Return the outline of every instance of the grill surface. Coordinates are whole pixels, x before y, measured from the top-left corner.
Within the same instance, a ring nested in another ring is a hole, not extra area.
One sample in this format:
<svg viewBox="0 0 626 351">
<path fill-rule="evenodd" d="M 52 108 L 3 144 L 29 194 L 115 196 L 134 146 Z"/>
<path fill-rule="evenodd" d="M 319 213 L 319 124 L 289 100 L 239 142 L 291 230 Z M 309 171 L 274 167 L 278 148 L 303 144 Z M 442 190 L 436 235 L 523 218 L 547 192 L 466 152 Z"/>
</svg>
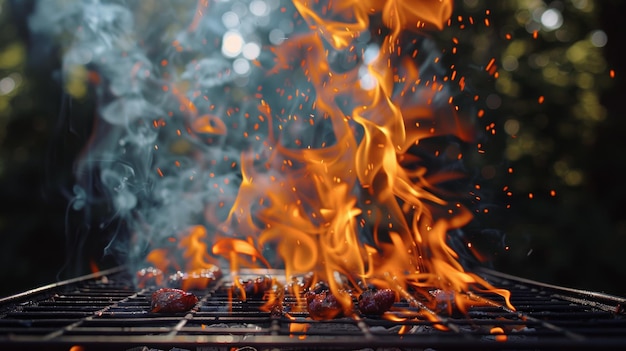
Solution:
<svg viewBox="0 0 626 351">
<path fill-rule="evenodd" d="M 626 317 L 624 313 L 625 299 L 609 295 L 554 286 L 486 270 L 478 272 L 495 286 L 511 290 L 515 312 L 500 306 L 472 307 L 466 315 L 439 315 L 440 323 L 447 327 L 447 331 L 439 330 L 434 322 L 418 319 L 396 322 L 378 318 L 343 318 L 327 321 L 313 321 L 304 313 L 290 313 L 291 318 L 284 316 L 277 317 L 258 309 L 264 302 L 258 299 L 233 302 L 231 309 L 228 300 L 228 282 L 221 281 L 203 291 L 193 291 L 201 299 L 191 312 L 176 314 L 149 313 L 152 289 L 135 289 L 129 284 L 123 269 L 118 268 L 29 291 L 0 300 L 0 349 L 24 350 L 29 349 L 64 350 L 79 346 L 84 350 L 188 350 L 339 349 L 346 350 L 381 349 L 421 350 L 470 349 L 515 349 L 524 350 L 601 348 L 606 349 L 626 349 Z M 417 310 L 403 300 L 394 306 Z M 505 334 L 493 335 L 491 329 L 499 326 Z M 497 295 L 484 294 L 479 296 L 501 301 Z M 286 296 L 286 306 L 297 297 Z M 402 327 L 405 334 L 397 334 Z"/>
</svg>

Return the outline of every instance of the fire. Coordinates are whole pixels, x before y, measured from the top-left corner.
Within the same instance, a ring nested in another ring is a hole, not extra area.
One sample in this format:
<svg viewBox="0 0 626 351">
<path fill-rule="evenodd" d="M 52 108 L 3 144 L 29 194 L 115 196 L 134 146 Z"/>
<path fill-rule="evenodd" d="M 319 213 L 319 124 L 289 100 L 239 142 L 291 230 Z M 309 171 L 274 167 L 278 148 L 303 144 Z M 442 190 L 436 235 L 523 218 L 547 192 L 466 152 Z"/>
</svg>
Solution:
<svg viewBox="0 0 626 351">
<path fill-rule="evenodd" d="M 463 227 L 471 218 L 470 212 L 459 204 L 452 204 L 436 194 L 437 184 L 463 174 L 430 174 L 412 150 L 423 140 L 440 135 L 453 135 L 466 142 L 472 139 L 471 127 L 462 121 L 451 106 L 437 106 L 434 101 L 443 97 L 445 85 L 434 78 L 425 82 L 414 59 L 400 54 L 404 44 L 402 32 L 429 29 L 443 29 L 452 12 L 452 1 L 340 1 L 324 3 L 316 1 L 294 0 L 296 11 L 310 27 L 310 32 L 292 36 L 274 49 L 275 63 L 268 71 L 266 80 L 285 80 L 286 88 L 295 85 L 285 74 L 301 74 L 304 82 L 289 99 L 297 98 L 309 106 L 302 104 L 288 116 L 268 103 L 263 94 L 259 94 L 259 119 L 268 123 L 264 165 L 259 166 L 259 154 L 244 152 L 240 156 L 241 184 L 226 219 L 214 226 L 249 237 L 247 241 L 217 234 L 211 253 L 224 256 L 230 264 L 230 271 L 236 276 L 240 267 L 250 267 L 260 262 L 266 267 L 271 266 L 261 253 L 262 248 L 273 247 L 288 277 L 314 272 L 316 280 L 325 281 L 344 307 L 351 304 L 350 295 L 340 292 L 347 288 L 359 290 L 360 283 L 395 289 L 426 291 L 435 288 L 453 292 L 448 299 L 462 308 L 467 302 L 458 294 L 473 288 L 489 289 L 508 297 L 506 291 L 494 289 L 486 282 L 463 269 L 456 253 L 445 243 L 448 231 Z M 383 26 L 389 29 L 375 57 L 348 70 L 337 71 L 329 60 L 330 51 L 349 53 L 357 60 L 356 42 L 370 27 L 370 17 L 376 14 L 382 15 Z M 307 114 L 314 117 L 308 123 L 330 123 L 333 142 L 318 146 L 297 144 L 288 147 L 282 139 L 296 136 L 297 132 L 290 134 L 287 128 L 306 130 L 301 126 Z M 198 133 L 227 134 L 227 126 L 218 116 L 211 114 L 198 115 L 197 108 L 179 96 L 182 104 L 193 113 L 192 130 Z M 206 257 L 194 251 L 191 269 L 204 266 Z M 374 231 L 369 241 L 364 241 L 362 231 Z M 149 257 L 154 257 L 162 249 L 156 249 Z M 277 170 L 281 177 L 267 170 Z"/>
<path fill-rule="evenodd" d="M 254 1 L 245 10 L 231 10 L 227 1 L 198 0 L 186 24 L 166 24 L 162 30 L 170 41 L 163 47 L 124 32 L 133 21 L 123 21 L 106 42 L 92 51 L 111 53 L 93 64 L 102 77 L 91 84 L 111 84 L 103 95 L 102 120 L 94 132 L 114 131 L 107 137 L 95 135 L 85 154 L 94 155 L 77 165 L 77 172 L 87 174 L 91 166 L 100 171 L 114 210 L 134 236 L 125 254 L 145 257 L 145 263 L 161 271 L 186 273 L 182 288 L 203 288 L 212 281 L 210 277 L 221 264 L 227 265 L 235 286 L 245 298 L 245 292 L 238 279 L 241 268 L 284 268 L 286 281 L 312 272 L 313 282 L 324 281 L 343 307 L 352 306 L 352 297 L 344 291 L 360 292 L 367 285 L 391 289 L 424 311 L 424 317 L 437 322 L 429 310 L 440 304 L 461 309 L 481 301 L 470 299 L 466 293 L 484 290 L 502 295 L 511 310 L 508 291 L 497 289 L 462 266 L 457 253 L 446 243 L 450 232 L 464 227 L 472 218 L 471 212 L 444 190 L 441 184 L 464 177 L 464 173 L 428 168 L 428 158 L 446 159 L 446 145 L 431 150 L 423 146 L 440 137 L 468 143 L 474 138 L 473 125 L 458 112 L 454 95 L 467 84 L 463 77 L 441 75 L 441 62 L 424 33 L 446 29 L 453 11 L 453 0 L 348 0 L 338 1 L 294 0 L 290 3 Z M 249 31 L 258 23 L 271 22 L 269 12 L 290 23 L 277 32 L 266 29 L 273 44 L 262 45 L 254 40 L 262 34 Z M 96 21 L 80 28 L 81 47 L 74 61 L 86 61 L 84 51 L 98 39 L 87 40 L 94 26 L 107 24 Z M 121 6 L 108 4 L 98 10 L 122 12 Z M 497 64 L 492 60 L 485 70 L 496 77 Z M 242 22 L 245 13 L 255 15 L 258 21 Z M 428 306 L 417 302 L 416 294 L 431 302 Z M 458 151 L 451 158 L 458 161 L 464 156 Z M 123 74 L 106 76 L 119 68 Z M 214 26 L 216 15 L 222 23 Z M 446 294 L 433 295 L 438 289 Z"/>
<path fill-rule="evenodd" d="M 399 1 L 379 2 L 352 1 L 323 3 L 315 1 L 294 1 L 294 6 L 310 28 L 310 32 L 294 36 L 275 49 L 275 62 L 266 79 L 284 79 L 285 72 L 301 73 L 306 82 L 300 90 L 305 99 L 315 98 L 310 111 L 301 107 L 287 118 L 291 127 L 307 114 L 316 117 L 331 125 L 334 143 L 316 147 L 312 145 L 289 147 L 280 139 L 291 136 L 281 128 L 289 128 L 281 120 L 282 111 L 277 111 L 262 98 L 259 105 L 260 119 L 279 122 L 279 135 L 269 134 L 267 141 L 267 160 L 263 167 L 255 166 L 259 156 L 245 152 L 241 157 L 242 182 L 237 196 L 226 220 L 217 226 L 234 227 L 236 232 L 251 234 L 258 248 L 272 247 L 280 258 L 288 277 L 314 272 L 315 279 L 326 282 L 342 305 L 349 307 L 351 298 L 343 289 L 359 289 L 360 283 L 405 290 L 410 288 L 425 291 L 435 288 L 451 291 L 449 306 L 453 302 L 462 309 L 470 303 L 460 293 L 473 289 L 486 289 L 501 294 L 508 300 L 508 292 L 493 288 L 484 280 L 466 271 L 458 261 L 458 255 L 446 243 L 447 233 L 468 223 L 471 218 L 470 212 L 459 204 L 451 204 L 436 194 L 437 184 L 462 174 L 429 174 L 412 150 L 422 140 L 441 135 L 453 135 L 466 142 L 472 139 L 471 126 L 464 124 L 450 105 L 446 110 L 433 103 L 443 95 L 444 85 L 435 79 L 423 82 L 414 60 L 400 55 L 402 30 L 420 30 L 426 27 L 443 28 L 451 13 L 451 1 L 424 1 L 417 4 Z M 356 53 L 355 41 L 370 26 L 369 17 L 381 11 L 383 23 L 391 30 L 382 41 L 377 57 L 350 70 L 338 71 L 332 67 L 328 45 L 340 52 Z M 260 258 L 259 251 L 237 239 L 222 238 L 215 246 L 212 252 L 228 256 L 232 272 L 237 272 L 238 254 Z M 368 229 L 373 231 L 370 243 L 364 241 L 362 232 Z M 278 177 L 267 169 L 278 169 L 282 174 Z M 363 75 L 369 78 L 368 87 L 363 87 Z"/>
</svg>

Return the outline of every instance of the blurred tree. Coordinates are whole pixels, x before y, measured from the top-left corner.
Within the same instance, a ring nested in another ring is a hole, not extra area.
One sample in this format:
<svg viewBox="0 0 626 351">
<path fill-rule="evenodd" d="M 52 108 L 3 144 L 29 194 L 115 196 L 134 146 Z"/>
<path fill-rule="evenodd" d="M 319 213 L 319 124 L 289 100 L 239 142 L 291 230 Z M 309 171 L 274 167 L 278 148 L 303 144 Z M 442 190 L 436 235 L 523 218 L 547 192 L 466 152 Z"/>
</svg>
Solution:
<svg viewBox="0 0 626 351">
<path fill-rule="evenodd" d="M 488 3 L 465 0 L 457 3 L 470 15 L 489 14 L 490 26 L 472 35 L 472 58 L 477 65 L 486 62 L 486 57 L 494 56 L 498 71 L 493 90 L 481 85 L 487 110 L 481 122 L 487 132 L 494 132 L 483 145 L 484 154 L 477 155 L 475 162 L 481 168 L 482 188 L 492 189 L 492 196 L 482 198 L 497 209 L 479 217 L 507 233 L 504 250 L 492 252 L 497 268 L 514 274 L 553 283 L 626 295 L 626 290 L 614 281 L 616 277 L 626 277 L 626 262 L 620 259 L 621 249 L 626 243 L 624 216 L 620 203 L 626 191 L 619 172 L 626 165 L 623 153 L 625 139 L 617 134 L 624 130 L 619 103 L 623 88 L 617 45 L 622 34 L 617 17 L 624 8 L 624 3 L 617 1 L 503 1 Z"/>
</svg>

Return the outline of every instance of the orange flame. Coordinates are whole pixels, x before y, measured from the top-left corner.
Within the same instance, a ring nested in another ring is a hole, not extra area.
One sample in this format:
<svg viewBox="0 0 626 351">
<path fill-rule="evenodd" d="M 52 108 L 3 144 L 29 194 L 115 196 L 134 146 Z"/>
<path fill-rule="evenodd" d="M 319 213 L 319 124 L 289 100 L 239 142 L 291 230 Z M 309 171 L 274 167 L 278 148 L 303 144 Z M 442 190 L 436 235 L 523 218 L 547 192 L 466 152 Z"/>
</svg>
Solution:
<svg viewBox="0 0 626 351">
<path fill-rule="evenodd" d="M 100 271 L 100 269 L 95 261 L 92 258 L 89 263 L 90 269 L 92 273 L 96 273 Z"/>
<path fill-rule="evenodd" d="M 174 247 L 158 248 L 153 250 L 147 255 L 146 260 L 161 271 L 166 272 L 174 270 L 179 271 L 184 267 L 185 272 L 187 276 L 182 282 L 182 289 L 200 289 L 204 288 L 218 277 L 218 267 L 216 264 L 216 259 L 209 255 L 209 251 L 206 242 L 207 232 L 205 227 L 198 225 L 190 228 L 184 234 L 178 245 Z"/>
<path fill-rule="evenodd" d="M 423 0 L 417 1 L 395 0 L 351 0 L 330 2 L 326 3 L 314 0 L 293 0 L 294 5 L 313 30 L 315 30 L 338 50 L 348 47 L 357 36 L 364 30 L 368 29 L 369 23 L 369 14 L 381 13 L 384 24 L 393 31 L 389 39 L 395 39 L 403 30 L 416 30 L 426 28 L 436 28 L 441 30 L 452 13 L 453 6 L 451 0 Z M 395 40 L 390 40 L 391 44 Z"/>
<path fill-rule="evenodd" d="M 241 267 L 272 266 L 263 255 L 264 248 L 272 248 L 285 270 L 286 277 L 313 272 L 315 281 L 325 281 L 343 307 L 351 305 L 351 296 L 340 292 L 347 288 L 358 290 L 362 283 L 420 294 L 433 300 L 428 289 L 451 291 L 446 305 L 464 308 L 470 303 L 460 293 L 476 290 L 487 290 L 504 296 L 507 306 L 512 309 L 507 291 L 495 288 L 479 277 L 466 271 L 458 261 L 458 254 L 445 242 L 450 230 L 461 228 L 471 220 L 471 213 L 460 204 L 447 202 L 437 185 L 463 175 L 454 173 L 433 173 L 424 167 L 413 149 L 424 139 L 450 134 L 463 141 L 472 141 L 472 126 L 457 115 L 448 96 L 443 97 L 449 103 L 443 107 L 434 103 L 446 94 L 443 82 L 422 77 L 415 60 L 401 54 L 402 32 L 444 28 L 452 12 L 452 0 L 403 1 L 399 0 L 352 0 L 325 2 L 310 0 L 293 0 L 294 6 L 312 31 L 304 34 L 295 34 L 273 49 L 275 64 L 267 73 L 269 79 L 280 79 L 286 71 L 302 73 L 307 87 L 293 96 L 314 97 L 314 102 L 288 116 L 265 101 L 259 91 L 259 120 L 267 121 L 269 128 L 264 153 L 244 152 L 240 157 L 241 183 L 226 220 L 219 220 L 209 212 L 205 219 L 224 232 L 235 233 L 240 237 L 216 236 L 211 253 L 227 258 L 235 275 Z M 389 33 L 382 40 L 376 57 L 353 69 L 338 71 L 329 62 L 329 44 L 334 50 L 355 51 L 355 40 L 370 27 L 370 18 L 379 13 Z M 311 115 L 310 124 L 323 122 L 332 125 L 333 141 L 321 146 L 295 144 L 300 147 L 288 147 L 283 139 L 291 137 L 282 118 L 296 125 L 303 122 L 301 116 Z M 213 263 L 201 241 L 207 236 L 205 227 L 195 226 L 178 245 L 185 249 L 186 269 L 200 269 Z M 225 134 L 228 129 L 219 117 L 202 113 L 173 87 L 172 91 L 191 118 L 191 129 L 198 133 Z M 167 250 L 157 248 L 147 258 L 159 268 L 174 265 Z M 446 329 L 431 312 L 423 315 L 442 329 Z M 371 240 L 363 240 L 364 227 L 372 231 Z M 235 285 L 243 291 L 236 279 Z"/>
<path fill-rule="evenodd" d="M 294 338 L 294 334 L 296 334 L 298 338 L 302 340 L 306 339 L 306 335 L 300 335 L 307 332 L 306 331 L 310 328 L 310 324 L 308 323 L 298 323 L 294 321 L 297 320 L 296 319 L 288 314 L 285 314 L 285 317 L 295 322 L 290 323 L 289 324 L 290 337 Z"/>
<path fill-rule="evenodd" d="M 218 134 L 222 135 L 226 133 L 226 127 L 223 121 L 216 116 L 210 115 L 204 115 L 199 117 L 194 121 L 192 123 L 192 129 L 199 133 L 205 133 Z"/>
</svg>

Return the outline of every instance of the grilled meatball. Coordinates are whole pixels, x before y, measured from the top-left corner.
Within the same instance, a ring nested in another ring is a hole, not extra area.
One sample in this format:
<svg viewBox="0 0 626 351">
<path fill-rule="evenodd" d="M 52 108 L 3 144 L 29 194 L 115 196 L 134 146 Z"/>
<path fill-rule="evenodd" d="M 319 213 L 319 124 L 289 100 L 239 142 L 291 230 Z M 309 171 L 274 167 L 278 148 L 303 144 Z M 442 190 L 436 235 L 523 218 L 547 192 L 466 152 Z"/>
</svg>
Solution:
<svg viewBox="0 0 626 351">
<path fill-rule="evenodd" d="M 381 289 L 377 290 L 373 289 L 364 290 L 359 297 L 358 302 L 359 311 L 364 315 L 381 315 L 390 309 L 396 299 L 396 294 L 390 289 Z"/>
<path fill-rule="evenodd" d="M 327 320 L 344 316 L 344 307 L 339 302 L 334 294 L 329 290 L 323 290 L 318 292 L 312 291 L 308 291 L 305 295 L 307 303 L 307 307 L 310 317 L 315 320 Z M 351 305 L 347 309 L 352 310 Z"/>
<path fill-rule="evenodd" d="M 169 276 L 167 286 L 182 289 L 205 289 L 212 283 L 221 277 L 221 272 L 218 267 L 214 268 L 196 270 L 189 272 L 183 272 L 179 271 Z"/>
<path fill-rule="evenodd" d="M 255 297 L 260 298 L 264 296 L 266 292 L 272 289 L 273 281 L 270 276 L 260 276 L 253 279 L 249 279 L 244 281 L 240 281 L 244 289 L 247 298 L 251 297 Z"/>
</svg>

